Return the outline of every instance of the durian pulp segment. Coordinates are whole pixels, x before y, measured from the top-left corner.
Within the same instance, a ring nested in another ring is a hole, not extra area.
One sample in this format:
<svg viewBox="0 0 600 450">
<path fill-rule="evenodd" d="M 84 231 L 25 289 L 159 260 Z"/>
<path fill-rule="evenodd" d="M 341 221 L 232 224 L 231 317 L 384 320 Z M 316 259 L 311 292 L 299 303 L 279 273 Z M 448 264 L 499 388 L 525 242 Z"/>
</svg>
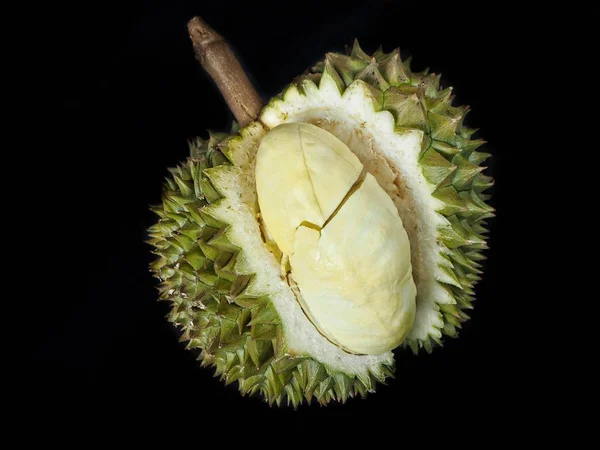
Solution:
<svg viewBox="0 0 600 450">
<path fill-rule="evenodd" d="M 292 283 L 297 283 L 298 300 L 316 328 L 330 340 L 347 351 L 362 354 L 379 354 L 395 348 L 404 340 L 414 321 L 416 288 L 413 280 L 408 237 L 394 204 L 372 175 L 359 178 L 363 166 L 346 145 L 327 132 L 310 123 L 284 124 L 271 130 L 264 138 L 257 153 L 256 174 L 257 193 L 262 216 L 267 228 L 286 259 L 290 258 Z"/>
</svg>

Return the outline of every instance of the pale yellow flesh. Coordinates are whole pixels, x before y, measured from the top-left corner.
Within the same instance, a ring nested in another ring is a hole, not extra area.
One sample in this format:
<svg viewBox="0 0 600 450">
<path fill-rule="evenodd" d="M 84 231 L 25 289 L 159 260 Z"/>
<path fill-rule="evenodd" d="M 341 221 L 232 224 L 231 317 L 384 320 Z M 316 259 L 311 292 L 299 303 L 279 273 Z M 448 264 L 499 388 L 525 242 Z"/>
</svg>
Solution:
<svg viewBox="0 0 600 450">
<path fill-rule="evenodd" d="M 396 208 L 390 198 L 370 174 L 336 211 L 359 177 L 363 166 L 347 146 L 329 133 L 313 125 L 300 123 L 277 126 L 265 136 L 258 150 L 256 172 L 258 198 L 262 216 L 267 228 L 283 254 L 290 258 L 291 274 L 300 291 L 299 301 L 304 311 L 318 330 L 330 340 L 348 351 L 363 354 L 380 354 L 398 346 L 410 330 L 414 321 L 416 289 L 412 276 L 409 241 Z"/>
</svg>

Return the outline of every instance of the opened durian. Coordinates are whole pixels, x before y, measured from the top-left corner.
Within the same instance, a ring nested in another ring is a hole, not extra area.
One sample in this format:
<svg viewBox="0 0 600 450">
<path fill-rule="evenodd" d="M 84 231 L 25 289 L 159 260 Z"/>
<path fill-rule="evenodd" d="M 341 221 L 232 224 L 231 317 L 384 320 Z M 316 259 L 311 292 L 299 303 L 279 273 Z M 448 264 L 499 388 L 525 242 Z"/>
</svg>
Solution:
<svg viewBox="0 0 600 450">
<path fill-rule="evenodd" d="M 446 336 L 455 337 L 472 304 L 486 245 L 484 221 L 494 215 L 484 192 L 493 181 L 481 173 L 488 154 L 475 151 L 484 141 L 470 138 L 475 131 L 462 126 L 468 108 L 452 106 L 451 88 L 440 89 L 438 74 L 413 73 L 397 51 L 367 55 L 356 42 L 348 54 L 331 53 L 269 102 L 252 122 L 229 133 L 211 133 L 209 140 L 197 139 L 191 143 L 191 157 L 169 173 L 160 205 L 153 208 L 160 220 L 148 230 L 156 258 L 150 268 L 160 280 L 160 297 L 173 305 L 168 319 L 180 328 L 188 349 L 198 349 L 202 365 L 212 366 L 227 384 L 237 382 L 241 394 L 260 394 L 270 404 L 341 401 L 357 395 L 365 396 L 394 372 L 394 351 L 430 352 Z"/>
</svg>

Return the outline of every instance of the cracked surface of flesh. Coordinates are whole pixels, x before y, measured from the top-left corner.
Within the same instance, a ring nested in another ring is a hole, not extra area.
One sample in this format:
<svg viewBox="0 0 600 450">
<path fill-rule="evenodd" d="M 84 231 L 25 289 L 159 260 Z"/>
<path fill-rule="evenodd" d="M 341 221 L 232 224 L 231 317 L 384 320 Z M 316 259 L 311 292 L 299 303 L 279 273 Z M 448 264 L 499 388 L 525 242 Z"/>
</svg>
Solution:
<svg viewBox="0 0 600 450">
<path fill-rule="evenodd" d="M 394 204 L 372 175 L 360 176 L 364 167 L 348 147 L 331 134 L 311 124 L 295 123 L 281 125 L 270 131 L 262 141 L 257 154 L 256 173 L 257 194 L 262 217 L 268 230 L 280 249 L 290 260 L 292 277 L 300 292 L 298 299 L 303 309 L 317 329 L 331 341 L 350 352 L 362 354 L 378 354 L 395 348 L 404 340 L 414 321 L 416 289 L 412 275 L 409 239 Z"/>
<path fill-rule="evenodd" d="M 361 174 L 363 166 L 355 155 L 340 141 L 329 133 L 313 125 L 300 123 L 280 125 L 265 136 L 261 143 L 257 154 L 256 167 L 256 184 L 261 214 L 273 238 L 283 253 L 288 255 L 292 253 L 295 230 L 301 223 L 306 222 L 321 227 L 338 206 Z"/>
</svg>

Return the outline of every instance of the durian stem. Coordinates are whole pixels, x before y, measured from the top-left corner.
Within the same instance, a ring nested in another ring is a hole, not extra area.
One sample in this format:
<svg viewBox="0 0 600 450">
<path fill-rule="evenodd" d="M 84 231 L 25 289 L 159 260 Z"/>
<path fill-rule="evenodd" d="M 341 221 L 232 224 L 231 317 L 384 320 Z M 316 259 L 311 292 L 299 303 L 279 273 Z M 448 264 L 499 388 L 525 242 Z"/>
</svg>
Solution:
<svg viewBox="0 0 600 450">
<path fill-rule="evenodd" d="M 199 17 L 195 17 L 188 22 L 188 32 L 193 44 L 196 56 L 202 66 L 214 81 L 222 94 L 228 106 L 238 122 L 242 127 L 257 118 L 262 108 L 263 104 L 257 93 L 230 47 L 224 39 Z"/>
</svg>

